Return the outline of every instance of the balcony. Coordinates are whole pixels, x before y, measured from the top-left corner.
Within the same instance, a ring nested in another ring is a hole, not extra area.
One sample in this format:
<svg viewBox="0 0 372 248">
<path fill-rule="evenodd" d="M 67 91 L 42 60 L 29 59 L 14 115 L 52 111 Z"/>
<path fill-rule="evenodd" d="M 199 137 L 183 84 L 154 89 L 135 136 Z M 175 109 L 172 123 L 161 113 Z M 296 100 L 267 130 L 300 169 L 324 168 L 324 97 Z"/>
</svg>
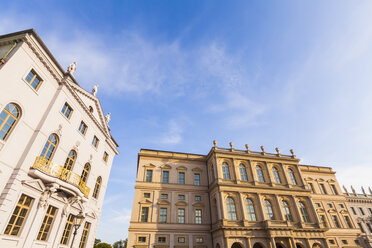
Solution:
<svg viewBox="0 0 372 248">
<path fill-rule="evenodd" d="M 78 195 L 83 195 L 88 199 L 90 188 L 86 186 L 85 182 L 81 181 L 81 176 L 67 169 L 60 165 L 55 164 L 49 161 L 42 157 L 36 157 L 34 164 L 29 168 L 31 169 L 30 173 L 46 182 L 50 183 L 54 182 L 60 185 L 61 188 L 69 192 L 73 191 L 72 192 Z"/>
</svg>

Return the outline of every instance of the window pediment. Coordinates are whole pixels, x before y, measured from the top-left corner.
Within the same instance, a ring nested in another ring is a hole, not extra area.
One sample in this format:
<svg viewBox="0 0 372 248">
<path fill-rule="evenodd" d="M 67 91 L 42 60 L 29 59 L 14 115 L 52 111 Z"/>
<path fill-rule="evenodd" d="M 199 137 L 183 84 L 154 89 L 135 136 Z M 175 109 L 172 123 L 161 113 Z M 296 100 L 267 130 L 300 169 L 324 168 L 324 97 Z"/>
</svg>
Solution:
<svg viewBox="0 0 372 248">
<path fill-rule="evenodd" d="M 330 183 L 334 183 L 337 182 L 333 179 L 328 179 L 327 182 Z"/>
<path fill-rule="evenodd" d="M 345 210 L 341 210 L 340 213 L 343 214 L 347 214 L 349 213 Z"/>
<path fill-rule="evenodd" d="M 337 211 L 333 209 L 329 209 L 328 212 L 331 213 L 337 213 Z"/>
<path fill-rule="evenodd" d="M 163 200 L 165 199 L 158 201 L 158 205 L 170 205 L 170 202 L 167 200 Z"/>
<path fill-rule="evenodd" d="M 139 204 L 152 204 L 152 201 L 151 201 L 147 199 L 140 201 Z"/>
<path fill-rule="evenodd" d="M 153 164 L 150 163 L 143 166 L 144 167 L 149 168 L 153 168 L 157 167 Z"/>
<path fill-rule="evenodd" d="M 325 210 L 323 209 L 316 209 L 316 212 L 321 213 L 325 213 Z"/>
<path fill-rule="evenodd" d="M 169 165 L 167 164 L 163 164 L 165 165 L 159 166 L 163 169 L 171 169 L 173 168 Z"/>
<path fill-rule="evenodd" d="M 306 177 L 305 180 L 306 181 L 313 181 L 314 179 L 310 177 Z"/>
<path fill-rule="evenodd" d="M 191 205 L 194 207 L 204 207 L 204 204 L 200 202 L 197 202 Z"/>
<path fill-rule="evenodd" d="M 200 167 L 196 167 L 191 170 L 194 172 L 202 172 L 202 169 L 198 168 Z"/>
<path fill-rule="evenodd" d="M 177 170 L 182 170 L 186 171 L 188 169 L 184 166 L 179 166 L 178 165 Z"/>
<path fill-rule="evenodd" d="M 179 206 L 187 206 L 187 205 L 186 201 L 180 200 L 182 201 L 179 201 L 174 205 Z"/>
<path fill-rule="evenodd" d="M 324 182 L 325 180 L 321 178 L 317 178 L 319 179 L 316 179 L 316 181 L 320 182 Z"/>
</svg>

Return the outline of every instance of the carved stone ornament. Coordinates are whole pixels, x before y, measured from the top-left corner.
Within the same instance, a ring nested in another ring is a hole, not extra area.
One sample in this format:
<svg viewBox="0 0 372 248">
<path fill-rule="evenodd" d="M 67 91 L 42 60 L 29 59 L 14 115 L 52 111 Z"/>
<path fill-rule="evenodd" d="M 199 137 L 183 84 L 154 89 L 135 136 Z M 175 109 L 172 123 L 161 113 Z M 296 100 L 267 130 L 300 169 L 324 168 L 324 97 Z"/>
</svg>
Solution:
<svg viewBox="0 0 372 248">
<path fill-rule="evenodd" d="M 50 187 L 49 185 L 41 195 L 39 202 L 39 208 L 46 208 L 49 204 L 49 200 L 53 193 L 55 193 L 58 188 L 58 185 L 51 185 Z"/>
<path fill-rule="evenodd" d="M 73 73 L 77 70 L 76 65 L 78 63 L 74 62 L 68 66 L 67 71 L 69 73 L 72 75 L 73 75 Z"/>
<path fill-rule="evenodd" d="M 105 117 L 105 120 L 107 124 L 109 123 L 111 119 L 110 115 L 111 115 L 110 111 Z"/>
<path fill-rule="evenodd" d="M 59 124 L 57 131 L 56 129 L 55 132 L 60 138 L 62 135 L 62 126 L 63 128 L 62 124 Z"/>
<path fill-rule="evenodd" d="M 93 86 L 92 92 L 93 96 L 97 96 L 96 95 L 98 91 L 98 86 L 100 85 L 97 84 Z"/>
</svg>

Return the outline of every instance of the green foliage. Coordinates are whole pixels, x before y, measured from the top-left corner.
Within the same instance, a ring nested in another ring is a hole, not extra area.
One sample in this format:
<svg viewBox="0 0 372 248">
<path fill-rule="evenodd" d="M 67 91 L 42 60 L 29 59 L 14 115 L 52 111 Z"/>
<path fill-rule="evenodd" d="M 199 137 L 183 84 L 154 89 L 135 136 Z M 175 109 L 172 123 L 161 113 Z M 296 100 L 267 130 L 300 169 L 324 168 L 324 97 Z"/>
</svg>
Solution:
<svg viewBox="0 0 372 248">
<path fill-rule="evenodd" d="M 107 243 L 102 242 L 97 244 L 93 247 L 96 248 L 112 248 L 112 246 L 111 245 Z"/>
<path fill-rule="evenodd" d="M 99 239 L 95 239 L 94 243 L 94 247 L 95 246 L 100 243 L 101 243 L 101 240 Z"/>
<path fill-rule="evenodd" d="M 116 242 L 113 244 L 113 248 L 126 248 L 127 246 L 127 240 L 129 239 L 124 239 L 126 240 L 120 240 Z"/>
</svg>

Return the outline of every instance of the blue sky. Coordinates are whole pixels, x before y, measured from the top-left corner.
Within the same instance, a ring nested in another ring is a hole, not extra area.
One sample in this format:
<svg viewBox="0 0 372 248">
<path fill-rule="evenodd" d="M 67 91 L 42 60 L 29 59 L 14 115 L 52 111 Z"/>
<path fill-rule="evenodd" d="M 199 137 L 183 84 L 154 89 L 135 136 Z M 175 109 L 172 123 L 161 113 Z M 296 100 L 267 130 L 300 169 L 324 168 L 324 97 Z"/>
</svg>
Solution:
<svg viewBox="0 0 372 248">
<path fill-rule="evenodd" d="M 137 154 L 140 148 L 160 149 L 204 154 L 208 152 L 215 138 L 221 147 L 228 147 L 228 142 L 233 141 L 236 148 L 243 148 L 246 143 L 255 151 L 263 144 L 268 152 L 278 147 L 286 154 L 292 147 L 302 163 L 334 167 L 341 185 L 371 186 L 372 96 L 372 1 L 203 1 L 134 1 L 7 1 L 3 3 L 0 19 L 0 34 L 34 27 L 63 67 L 77 60 L 76 78 L 83 87 L 90 90 L 95 83 L 100 85 L 98 94 L 106 112 L 111 112 L 111 127 L 113 135 L 120 145 L 120 154 L 114 162 L 97 237 L 108 242 L 126 238 L 134 190 Z"/>
</svg>

